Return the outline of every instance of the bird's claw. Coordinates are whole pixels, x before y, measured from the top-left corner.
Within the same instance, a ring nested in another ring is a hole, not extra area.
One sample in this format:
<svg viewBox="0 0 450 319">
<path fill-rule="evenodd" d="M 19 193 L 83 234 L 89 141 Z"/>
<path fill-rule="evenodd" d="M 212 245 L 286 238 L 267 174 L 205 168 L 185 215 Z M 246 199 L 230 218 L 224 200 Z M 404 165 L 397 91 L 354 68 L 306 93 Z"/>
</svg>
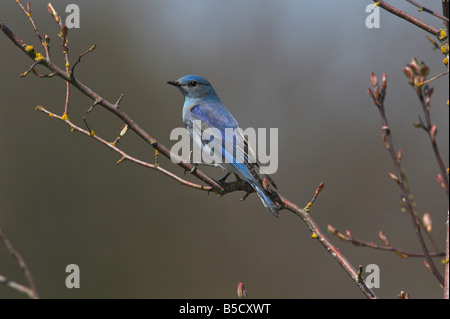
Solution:
<svg viewBox="0 0 450 319">
<path fill-rule="evenodd" d="M 223 178 L 218 180 L 219 183 L 225 183 L 225 182 L 227 178 L 231 173 L 227 173 Z"/>
<path fill-rule="evenodd" d="M 185 169 L 184 174 L 188 173 L 191 174 L 197 169 L 197 164 L 193 163 L 192 165 L 192 169 L 190 170 Z"/>
</svg>

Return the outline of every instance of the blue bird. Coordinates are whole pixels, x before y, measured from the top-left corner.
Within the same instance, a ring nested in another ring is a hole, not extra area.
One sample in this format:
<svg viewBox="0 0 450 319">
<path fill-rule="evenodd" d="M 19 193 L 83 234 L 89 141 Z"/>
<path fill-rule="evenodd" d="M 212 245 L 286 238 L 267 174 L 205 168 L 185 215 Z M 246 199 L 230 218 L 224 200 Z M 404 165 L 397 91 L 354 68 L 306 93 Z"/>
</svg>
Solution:
<svg viewBox="0 0 450 319">
<path fill-rule="evenodd" d="M 228 173 L 222 180 L 223 182 L 229 174 L 233 173 L 243 180 L 249 183 L 256 192 L 264 205 L 273 215 L 278 216 L 278 209 L 277 205 L 269 196 L 268 190 L 268 181 L 276 188 L 275 183 L 269 175 L 264 173 L 260 163 L 256 160 L 256 155 L 250 147 L 237 122 L 233 116 L 221 101 L 211 84 L 205 79 L 199 76 L 189 75 L 181 78 L 176 81 L 167 81 L 168 84 L 178 87 L 184 97 L 184 102 L 182 114 L 184 124 L 192 137 L 196 135 L 202 136 L 204 130 L 211 128 L 215 128 L 220 131 L 222 144 L 214 141 L 221 139 L 211 138 L 209 141 L 193 138 L 194 146 L 197 142 L 197 147 L 211 147 L 211 143 L 214 148 L 220 145 L 221 157 L 219 160 L 214 162 L 214 166 L 219 166 Z M 256 171 L 258 167 L 267 179 L 263 181 Z M 236 129 L 239 134 L 230 135 L 228 129 Z M 197 120 L 201 121 L 201 126 L 195 124 Z M 266 183 L 265 188 L 262 182 Z M 249 162 L 249 159 L 255 159 Z"/>
</svg>

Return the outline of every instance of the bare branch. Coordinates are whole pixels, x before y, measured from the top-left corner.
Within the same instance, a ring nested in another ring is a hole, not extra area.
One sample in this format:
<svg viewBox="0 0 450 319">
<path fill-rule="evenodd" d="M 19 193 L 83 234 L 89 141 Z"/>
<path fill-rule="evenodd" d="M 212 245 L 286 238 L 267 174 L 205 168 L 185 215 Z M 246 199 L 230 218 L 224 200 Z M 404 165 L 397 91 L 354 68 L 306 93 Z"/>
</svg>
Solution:
<svg viewBox="0 0 450 319">
<path fill-rule="evenodd" d="M 382 139 L 393 161 L 396 172 L 396 181 L 401 191 L 401 196 L 404 207 L 410 217 L 412 223 L 423 252 L 430 267 L 434 275 L 442 285 L 444 280 L 431 257 L 421 231 L 421 223 L 417 220 L 414 207 L 409 195 L 409 191 L 405 180 L 403 171 L 401 167 L 401 162 L 394 146 L 391 131 L 389 127 L 385 111 L 384 102 L 387 86 L 387 79 L 385 74 L 383 74 L 382 81 L 382 85 L 381 90 L 378 84 L 378 80 L 372 72 L 371 77 L 371 83 L 375 91 L 374 94 L 370 88 L 368 90 L 370 95 L 378 109 L 379 110 L 382 122 Z"/>
<path fill-rule="evenodd" d="M 449 299 L 449 212 L 447 212 L 446 231 L 446 250 L 445 269 L 445 273 L 444 292 L 444 299 Z"/>
<path fill-rule="evenodd" d="M 441 15 L 423 6 L 412 0 L 405 0 L 407 1 L 413 5 L 419 8 L 419 12 L 420 11 L 426 12 L 439 18 L 443 20 L 448 23 L 449 21 L 449 19 L 448 18 Z"/>
<path fill-rule="evenodd" d="M 415 253 L 406 251 L 402 249 L 396 248 L 390 245 L 386 240 L 384 245 L 378 245 L 373 242 L 369 242 L 358 239 L 352 236 L 348 230 L 347 230 L 345 234 L 338 231 L 338 229 L 330 224 L 328 226 L 328 231 L 332 234 L 337 236 L 341 241 L 348 242 L 356 246 L 366 247 L 370 247 L 376 250 L 381 250 L 394 252 L 396 255 L 402 258 L 413 257 L 425 257 L 425 254 L 421 253 Z M 433 253 L 429 253 L 431 257 L 441 257 L 445 256 L 445 252 L 437 252 Z M 384 234 L 381 231 L 380 234 Z"/>
<path fill-rule="evenodd" d="M 437 131 L 436 127 L 431 120 L 431 96 L 434 90 L 426 85 L 423 87 L 423 83 L 427 82 L 425 80 L 429 72 L 428 66 L 423 62 L 419 63 L 416 58 L 413 58 L 409 64 L 403 70 L 409 81 L 409 83 L 413 88 L 419 99 L 425 119 L 425 121 L 420 120 L 420 126 L 418 126 L 426 131 L 430 139 L 432 146 L 432 148 L 439 166 L 442 183 L 444 186 L 448 197 L 449 195 L 449 186 L 448 175 L 445 164 L 440 153 L 436 140 Z"/>
<path fill-rule="evenodd" d="M 0 239 L 4 244 L 9 252 L 16 261 L 23 272 L 27 280 L 30 287 L 29 288 L 15 282 L 11 281 L 7 278 L 1 275 L 0 276 L 0 282 L 8 286 L 13 289 L 26 294 L 31 298 L 38 299 L 39 297 L 33 278 L 29 270 L 27 265 L 22 257 L 14 248 L 11 243 L 0 228 Z"/>
<path fill-rule="evenodd" d="M 128 160 L 137 164 L 141 166 L 156 170 L 162 173 L 179 182 L 183 185 L 196 189 L 200 190 L 209 191 L 213 189 L 208 186 L 199 185 L 185 180 L 181 178 L 169 171 L 163 168 L 158 164 L 156 165 L 145 162 L 131 156 L 122 150 L 117 147 L 114 142 L 109 142 L 95 134 L 95 133 L 86 122 L 85 118 L 83 118 L 85 125 L 86 123 L 87 130 L 83 129 L 72 122 L 67 118 L 64 118 L 64 116 L 60 116 L 49 111 L 42 106 L 37 106 L 36 109 L 37 110 L 47 114 L 52 118 L 57 119 L 61 121 L 70 126 L 71 130 L 79 132 L 94 139 L 122 156 L 120 160 L 116 163 L 119 164 L 124 160 Z"/>
<path fill-rule="evenodd" d="M 372 0 L 376 3 L 374 4 L 381 7 L 387 11 L 407 21 L 428 32 L 434 35 L 438 35 L 439 31 L 437 28 L 431 26 L 416 18 L 411 15 L 396 8 L 383 1 Z"/>
<path fill-rule="evenodd" d="M 93 138 L 122 155 L 122 158 L 119 163 L 125 159 L 133 161 L 138 164 L 160 171 L 185 185 L 202 190 L 213 191 L 221 196 L 228 193 L 236 191 L 254 191 L 250 184 L 239 181 L 228 183 L 222 183 L 213 179 L 198 169 L 193 170 L 193 164 L 181 160 L 178 155 L 174 154 L 165 146 L 160 143 L 129 117 L 118 105 L 121 98 L 114 104 L 109 101 L 102 98 L 99 94 L 92 90 L 77 79 L 68 69 L 64 71 L 49 60 L 44 58 L 26 45 L 0 20 L 0 29 L 7 35 L 9 39 L 25 53 L 39 64 L 44 66 L 94 101 L 93 105 L 100 105 L 118 117 L 132 130 L 140 137 L 149 144 L 157 151 L 155 158 L 155 164 L 146 163 L 133 158 L 116 147 L 114 143 L 110 143 L 98 137 L 91 129 L 85 130 L 70 122 L 65 111 L 64 116 L 59 116 L 48 111 L 42 107 L 37 107 L 38 110 L 48 114 L 52 117 L 65 122 L 75 130 Z M 302 219 L 306 224 L 312 233 L 312 238 L 317 239 L 320 244 L 325 248 L 338 263 L 349 275 L 362 292 L 369 298 L 377 298 L 373 290 L 367 287 L 364 282 L 361 282 L 356 270 L 343 255 L 328 239 L 308 213 L 306 209 L 298 206 L 273 190 L 267 187 L 268 192 L 281 209 L 285 209 L 290 211 Z M 161 168 L 157 160 L 159 154 L 176 161 L 180 167 L 187 171 L 192 171 L 192 175 L 210 186 L 197 185 L 186 181 L 173 174 Z M 57 22 L 60 22 L 59 17 L 53 7 L 49 7 L 50 12 Z M 313 200 L 315 200 L 319 191 L 320 185 Z"/>
</svg>

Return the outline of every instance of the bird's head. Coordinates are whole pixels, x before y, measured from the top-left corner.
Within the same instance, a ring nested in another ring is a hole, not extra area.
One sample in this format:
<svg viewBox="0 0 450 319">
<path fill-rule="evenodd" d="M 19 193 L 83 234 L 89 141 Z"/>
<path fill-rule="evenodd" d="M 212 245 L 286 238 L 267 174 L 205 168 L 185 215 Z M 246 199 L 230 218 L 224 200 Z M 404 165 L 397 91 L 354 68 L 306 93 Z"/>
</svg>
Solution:
<svg viewBox="0 0 450 319">
<path fill-rule="evenodd" d="M 176 81 L 168 81 L 167 83 L 174 86 L 178 87 L 181 92 L 186 100 L 195 101 L 201 101 L 211 99 L 218 99 L 217 95 L 208 80 L 199 76 L 193 75 L 189 75 L 181 78 Z"/>
</svg>

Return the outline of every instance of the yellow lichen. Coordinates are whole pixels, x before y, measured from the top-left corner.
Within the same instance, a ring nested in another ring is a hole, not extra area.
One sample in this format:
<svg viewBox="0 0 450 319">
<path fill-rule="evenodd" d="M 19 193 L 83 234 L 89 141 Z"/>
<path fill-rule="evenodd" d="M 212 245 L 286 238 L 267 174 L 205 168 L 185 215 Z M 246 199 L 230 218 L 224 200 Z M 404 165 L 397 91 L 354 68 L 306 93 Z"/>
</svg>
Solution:
<svg viewBox="0 0 450 319">
<path fill-rule="evenodd" d="M 25 51 L 28 53 L 32 52 L 33 50 L 34 52 L 34 47 L 32 45 L 28 45 L 25 47 Z"/>
<path fill-rule="evenodd" d="M 306 205 L 305 209 L 306 213 L 310 214 L 308 213 L 310 213 L 310 208 L 312 205 L 312 203 L 310 202 Z"/>
<path fill-rule="evenodd" d="M 35 56 L 34 60 L 37 62 L 44 60 L 46 59 L 42 56 L 42 55 L 41 53 L 37 53 Z"/>
</svg>

